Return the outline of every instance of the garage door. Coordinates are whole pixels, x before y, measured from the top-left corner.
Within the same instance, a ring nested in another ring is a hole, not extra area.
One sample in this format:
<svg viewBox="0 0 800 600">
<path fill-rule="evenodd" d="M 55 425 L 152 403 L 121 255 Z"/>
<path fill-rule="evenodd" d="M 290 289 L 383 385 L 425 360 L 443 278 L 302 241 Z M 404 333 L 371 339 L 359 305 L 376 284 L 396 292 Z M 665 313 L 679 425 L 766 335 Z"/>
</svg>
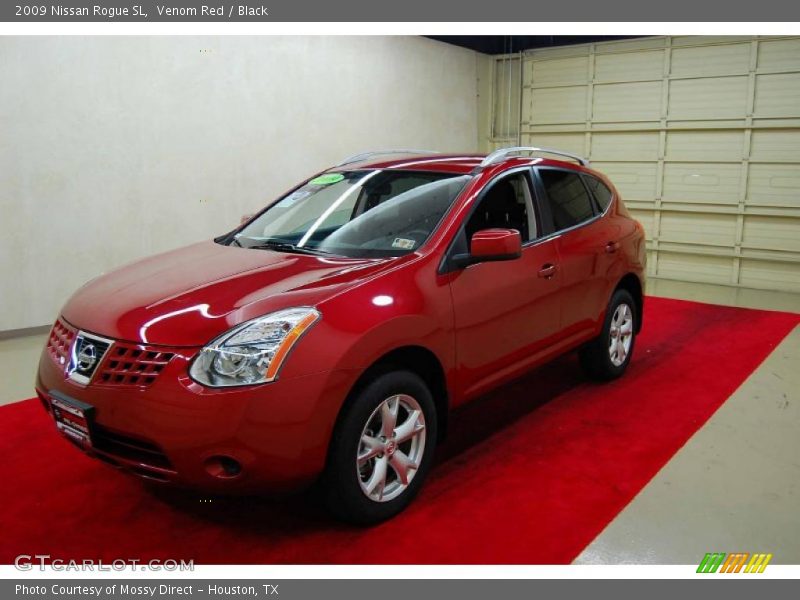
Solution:
<svg viewBox="0 0 800 600">
<path fill-rule="evenodd" d="M 755 288 L 800 291 L 800 38 L 662 37 L 532 51 L 515 60 L 499 59 L 494 64 L 492 135 L 488 145 L 496 147 L 518 142 L 526 145 L 549 146 L 584 154 L 616 183 L 633 214 L 645 225 L 648 239 L 648 268 L 651 276 Z"/>
</svg>

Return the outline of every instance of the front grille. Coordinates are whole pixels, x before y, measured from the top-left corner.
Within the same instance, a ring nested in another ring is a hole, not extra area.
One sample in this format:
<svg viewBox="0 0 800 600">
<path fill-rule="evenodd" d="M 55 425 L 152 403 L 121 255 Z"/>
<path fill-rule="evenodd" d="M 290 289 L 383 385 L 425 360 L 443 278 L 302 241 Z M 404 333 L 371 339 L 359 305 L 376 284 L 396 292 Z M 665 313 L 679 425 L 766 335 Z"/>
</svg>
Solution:
<svg viewBox="0 0 800 600">
<path fill-rule="evenodd" d="M 76 334 L 76 330 L 61 320 L 57 319 L 51 330 L 47 346 L 48 351 L 52 359 L 60 366 L 66 366 L 69 360 L 70 350 Z"/>
<path fill-rule="evenodd" d="M 71 359 L 68 371 L 71 378 L 81 383 L 85 384 L 89 383 L 96 370 L 112 343 L 113 342 L 81 331 L 79 331 L 75 339 L 71 354 Z"/>
<path fill-rule="evenodd" d="M 94 347 L 100 363 L 86 372 L 78 372 L 86 378 L 80 382 L 103 385 L 145 387 L 151 386 L 175 354 L 176 350 L 163 347 L 154 347 L 119 341 L 105 341 L 89 334 L 82 333 L 59 317 L 52 327 L 47 345 L 48 352 L 55 363 L 65 369 L 75 367 L 69 365 L 73 346 L 78 335 L 76 353 L 80 351 L 83 336 L 87 336 Z M 110 350 L 106 342 L 111 342 Z"/>
<path fill-rule="evenodd" d="M 123 342 L 115 342 L 98 369 L 94 382 L 101 385 L 118 385 L 146 387 L 152 384 L 173 357 L 174 353 L 157 348 Z"/>
<path fill-rule="evenodd" d="M 117 433 L 95 423 L 92 428 L 92 444 L 96 450 L 112 456 L 160 469 L 172 470 L 172 465 L 165 453 L 154 443 L 141 439 Z"/>
</svg>

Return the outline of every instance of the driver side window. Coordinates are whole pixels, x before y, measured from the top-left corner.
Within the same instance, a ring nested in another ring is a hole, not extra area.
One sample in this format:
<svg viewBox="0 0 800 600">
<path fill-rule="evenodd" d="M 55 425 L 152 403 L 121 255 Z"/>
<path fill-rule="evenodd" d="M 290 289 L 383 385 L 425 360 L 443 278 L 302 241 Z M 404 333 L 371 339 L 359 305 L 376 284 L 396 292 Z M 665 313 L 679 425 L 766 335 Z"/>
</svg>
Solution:
<svg viewBox="0 0 800 600">
<path fill-rule="evenodd" d="M 493 228 L 514 229 L 519 231 L 523 243 L 536 238 L 538 234 L 529 180 L 525 172 L 516 172 L 495 180 L 484 193 L 483 197 L 464 228 L 468 245 L 474 233 L 484 229 Z"/>
</svg>

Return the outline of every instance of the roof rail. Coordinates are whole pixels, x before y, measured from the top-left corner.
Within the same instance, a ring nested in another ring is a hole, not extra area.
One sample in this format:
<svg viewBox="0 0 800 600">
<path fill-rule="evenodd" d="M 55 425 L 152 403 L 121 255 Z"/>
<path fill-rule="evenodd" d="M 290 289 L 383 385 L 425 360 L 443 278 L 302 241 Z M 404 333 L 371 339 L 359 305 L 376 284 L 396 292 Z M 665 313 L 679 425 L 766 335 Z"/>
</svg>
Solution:
<svg viewBox="0 0 800 600">
<path fill-rule="evenodd" d="M 405 154 L 439 154 L 439 151 L 410 149 L 386 149 L 384 150 L 379 150 L 363 152 L 349 157 L 337 164 L 337 167 L 362 161 L 374 156 L 382 155 Z"/>
<path fill-rule="evenodd" d="M 481 168 L 498 163 L 510 155 L 525 153 L 543 153 L 552 154 L 569 158 L 576 161 L 583 166 L 589 166 L 589 161 L 586 159 L 577 155 L 554 149 L 549 148 L 529 147 L 509 147 L 499 149 L 489 154 L 479 165 Z"/>
</svg>

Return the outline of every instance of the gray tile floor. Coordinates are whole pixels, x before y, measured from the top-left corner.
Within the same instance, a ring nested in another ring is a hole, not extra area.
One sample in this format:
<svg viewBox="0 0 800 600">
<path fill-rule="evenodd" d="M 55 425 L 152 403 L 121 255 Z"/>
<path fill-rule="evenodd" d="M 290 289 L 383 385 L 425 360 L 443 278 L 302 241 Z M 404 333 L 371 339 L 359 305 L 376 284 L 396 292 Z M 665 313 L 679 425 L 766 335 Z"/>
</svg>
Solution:
<svg viewBox="0 0 800 600">
<path fill-rule="evenodd" d="M 800 564 L 800 402 L 800 327 L 797 327 L 656 476 L 574 562 L 581 564 L 605 563 L 698 564 L 706 552 L 761 552 L 774 554 L 773 563 Z"/>
<path fill-rule="evenodd" d="M 697 564 L 706 552 L 770 552 L 774 563 L 800 564 L 800 378 L 800 330 L 798 326 L 769 357 L 575 561 L 580 564 L 608 563 Z M 800 312 L 800 295 L 661 280 L 649 280 L 647 293 L 652 295 L 755 308 Z M 43 334 L 0 340 L 0 405 L 32 397 L 35 368 L 47 335 Z"/>
<path fill-rule="evenodd" d="M 772 563 L 800 565 L 800 375 L 800 330 L 798 326 L 634 499 L 574 561 L 578 564 L 698 564 L 706 552 L 761 552 L 774 554 Z M 647 293 L 651 295 L 762 309 L 800 312 L 800 295 L 663 280 L 649 280 Z"/>
</svg>

